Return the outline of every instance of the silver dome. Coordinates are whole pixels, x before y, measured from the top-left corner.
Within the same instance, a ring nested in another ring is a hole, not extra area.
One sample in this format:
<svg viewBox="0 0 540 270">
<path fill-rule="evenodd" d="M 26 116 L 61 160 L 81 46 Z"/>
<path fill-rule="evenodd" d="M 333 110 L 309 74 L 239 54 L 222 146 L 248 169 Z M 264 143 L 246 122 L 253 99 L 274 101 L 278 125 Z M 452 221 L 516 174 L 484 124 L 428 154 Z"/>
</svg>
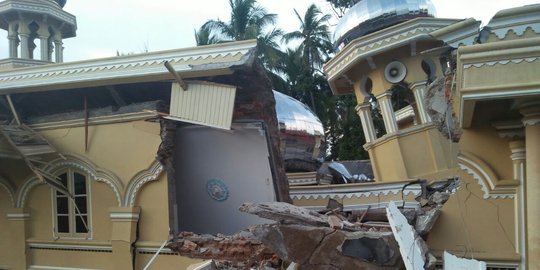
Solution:
<svg viewBox="0 0 540 270">
<path fill-rule="evenodd" d="M 324 159 L 326 145 L 323 125 L 317 116 L 305 105 L 299 101 L 291 97 L 277 91 L 273 91 L 276 102 L 276 111 L 279 124 L 280 134 L 281 150 L 285 163 L 286 171 L 315 171 Z"/>
<path fill-rule="evenodd" d="M 345 15 L 341 18 L 336 27 L 333 38 L 336 47 L 340 47 L 358 37 L 395 24 L 403 21 L 417 17 L 426 17 L 424 16 L 434 17 L 436 13 L 435 7 L 430 0 L 362 0 L 349 9 Z"/>
</svg>

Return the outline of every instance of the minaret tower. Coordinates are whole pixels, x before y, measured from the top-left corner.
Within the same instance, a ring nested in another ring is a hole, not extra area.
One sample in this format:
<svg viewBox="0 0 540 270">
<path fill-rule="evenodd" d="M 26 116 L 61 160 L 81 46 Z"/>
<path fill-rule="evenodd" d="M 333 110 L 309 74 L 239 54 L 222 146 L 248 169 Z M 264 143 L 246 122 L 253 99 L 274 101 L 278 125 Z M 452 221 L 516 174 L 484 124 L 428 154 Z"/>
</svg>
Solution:
<svg viewBox="0 0 540 270">
<path fill-rule="evenodd" d="M 46 64 L 53 62 L 59 63 L 63 61 L 63 39 L 76 36 L 76 17 L 62 9 L 67 0 L 5 0 L 0 3 L 0 28 L 7 31 L 9 58 L 0 60 L 0 69 L 5 69 L 23 67 Z"/>
</svg>

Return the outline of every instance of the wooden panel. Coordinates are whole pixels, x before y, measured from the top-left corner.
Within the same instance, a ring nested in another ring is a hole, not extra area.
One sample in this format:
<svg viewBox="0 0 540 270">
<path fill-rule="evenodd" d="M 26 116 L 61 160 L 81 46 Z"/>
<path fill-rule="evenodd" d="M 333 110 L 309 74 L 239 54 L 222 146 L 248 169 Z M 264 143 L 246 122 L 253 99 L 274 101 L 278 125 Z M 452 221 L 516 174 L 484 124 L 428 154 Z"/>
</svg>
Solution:
<svg viewBox="0 0 540 270">
<path fill-rule="evenodd" d="M 170 110 L 170 119 L 225 129 L 230 129 L 233 113 L 236 88 L 233 86 L 203 82 L 188 83 L 188 90 L 183 90 L 178 83 L 173 83 L 172 88 Z"/>
</svg>

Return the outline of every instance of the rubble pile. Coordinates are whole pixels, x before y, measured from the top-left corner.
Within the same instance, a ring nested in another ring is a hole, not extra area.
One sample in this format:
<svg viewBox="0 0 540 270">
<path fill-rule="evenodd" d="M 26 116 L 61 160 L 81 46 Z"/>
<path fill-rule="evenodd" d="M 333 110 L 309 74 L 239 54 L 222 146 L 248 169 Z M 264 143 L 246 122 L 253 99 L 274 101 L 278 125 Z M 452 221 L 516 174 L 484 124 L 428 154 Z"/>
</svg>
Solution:
<svg viewBox="0 0 540 270">
<path fill-rule="evenodd" d="M 231 236 L 215 235 L 199 235 L 187 232 L 172 235 L 167 247 L 181 255 L 193 258 L 214 260 L 213 269 L 284 269 L 293 261 L 298 269 L 403 269 L 404 265 L 400 248 L 387 217 L 385 209 L 369 209 L 361 211 L 344 212 L 341 203 L 331 199 L 326 210 L 317 212 L 282 202 L 258 203 L 245 203 L 240 207 L 240 211 L 275 221 L 273 224 L 264 224 L 252 226 L 246 230 Z M 449 194 L 457 185 L 457 180 L 450 180 L 435 187 L 427 186 L 425 181 L 415 181 L 410 184 L 420 184 L 424 192 L 417 199 L 423 206 L 417 209 L 398 209 L 405 220 L 412 226 L 419 237 L 415 240 L 423 250 L 421 252 L 425 257 L 426 269 L 432 267 L 433 257 L 430 253 L 423 239 L 431 229 L 438 217 L 442 206 L 449 199 Z"/>
</svg>

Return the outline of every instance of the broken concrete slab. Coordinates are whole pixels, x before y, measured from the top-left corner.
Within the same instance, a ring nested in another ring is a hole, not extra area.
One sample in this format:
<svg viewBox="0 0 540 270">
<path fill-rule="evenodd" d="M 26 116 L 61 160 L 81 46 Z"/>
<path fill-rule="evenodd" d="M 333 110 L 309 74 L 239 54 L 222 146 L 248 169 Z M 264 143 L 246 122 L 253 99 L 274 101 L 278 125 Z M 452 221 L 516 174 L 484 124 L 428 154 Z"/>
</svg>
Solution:
<svg viewBox="0 0 540 270">
<path fill-rule="evenodd" d="M 472 259 L 460 258 L 451 254 L 446 251 L 445 251 L 443 255 L 444 265 L 444 269 L 447 270 L 452 270 L 456 269 L 465 270 L 486 270 L 487 266 L 485 262 Z"/>
<path fill-rule="evenodd" d="M 275 251 L 277 255 L 285 260 L 294 262 L 298 265 L 298 269 L 398 269 L 401 265 L 397 244 L 390 231 L 374 231 L 350 232 L 323 227 L 318 227 L 299 225 L 275 225 L 263 225 L 251 227 L 250 231 L 257 239 Z"/>
<path fill-rule="evenodd" d="M 433 269 L 436 259 L 430 252 L 425 242 L 418 234 L 399 210 L 394 202 L 389 202 L 387 209 L 387 216 L 392 229 L 393 235 L 398 243 L 400 252 L 407 270 L 416 270 Z"/>
<path fill-rule="evenodd" d="M 441 212 L 440 207 L 436 207 L 426 211 L 424 214 L 420 215 L 417 216 L 415 225 L 414 227 L 417 233 L 422 236 L 426 235 L 433 227 L 435 223 L 440 215 Z"/>
<path fill-rule="evenodd" d="M 454 72 L 449 72 L 443 77 L 437 79 L 430 84 L 426 93 L 424 101 L 424 105 L 432 121 L 438 128 L 444 136 L 450 139 L 454 142 L 458 142 L 462 133 L 456 116 L 452 111 L 452 89 L 454 81 Z"/>
</svg>

